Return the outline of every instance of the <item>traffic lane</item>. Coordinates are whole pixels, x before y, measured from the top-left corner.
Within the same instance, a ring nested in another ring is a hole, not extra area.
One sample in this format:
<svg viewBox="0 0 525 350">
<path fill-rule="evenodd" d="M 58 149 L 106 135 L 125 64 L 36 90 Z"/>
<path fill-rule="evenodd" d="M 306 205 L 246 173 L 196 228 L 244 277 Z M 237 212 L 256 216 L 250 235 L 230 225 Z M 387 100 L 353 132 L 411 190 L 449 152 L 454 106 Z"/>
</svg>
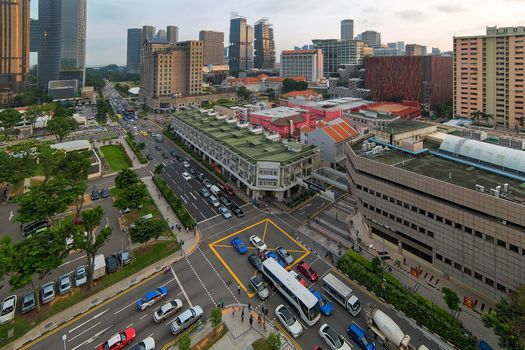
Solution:
<svg viewBox="0 0 525 350">
<path fill-rule="evenodd" d="M 25 238 L 22 229 L 21 223 L 17 222 L 16 218 L 18 207 L 17 203 L 4 203 L 0 205 L 0 221 L 2 224 L 0 231 L 0 237 L 9 236 L 15 241 L 21 240 Z"/>
<path fill-rule="evenodd" d="M 172 298 L 180 298 L 183 302 L 183 310 L 189 306 L 173 274 L 161 272 L 145 282 L 127 289 L 123 288 L 123 293 L 106 303 L 96 307 L 73 321 L 68 323 L 54 331 L 35 345 L 30 349 L 57 349 L 61 347 L 63 334 L 67 334 L 67 343 L 68 349 L 75 349 L 95 347 L 106 340 L 114 334 L 123 330 L 128 327 L 134 327 L 136 331 L 136 341 L 140 341 L 152 333 L 156 339 L 169 334 L 169 330 L 157 327 L 152 318 L 154 310 Z M 161 286 L 166 286 L 168 290 L 167 297 L 145 311 L 137 311 L 136 302 L 148 292 Z M 169 325 L 170 318 L 164 323 Z"/>
</svg>

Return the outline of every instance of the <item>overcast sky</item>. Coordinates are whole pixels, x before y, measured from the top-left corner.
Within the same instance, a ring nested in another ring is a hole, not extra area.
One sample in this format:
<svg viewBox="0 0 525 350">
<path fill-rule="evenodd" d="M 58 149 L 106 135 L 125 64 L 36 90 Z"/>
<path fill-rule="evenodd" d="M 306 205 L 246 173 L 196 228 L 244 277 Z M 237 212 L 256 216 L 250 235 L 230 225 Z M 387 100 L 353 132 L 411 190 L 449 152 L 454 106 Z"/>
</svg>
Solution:
<svg viewBox="0 0 525 350">
<path fill-rule="evenodd" d="M 525 0 L 377 0 L 373 1 L 339 0 L 136 0 L 88 0 L 87 37 L 87 66 L 113 63 L 124 65 L 126 61 L 126 42 L 127 28 L 140 27 L 145 24 L 154 26 L 158 29 L 164 29 L 168 25 L 177 25 L 179 29 L 179 40 L 198 39 L 198 32 L 203 29 L 225 32 L 225 40 L 228 40 L 230 12 L 236 12 L 246 17 L 250 25 L 262 18 L 268 18 L 273 25 L 278 56 L 282 50 L 309 43 L 315 38 L 340 38 L 340 20 L 347 18 L 354 19 L 354 34 L 369 30 L 376 30 L 382 34 L 382 43 L 402 40 L 406 43 L 415 43 L 447 50 L 452 50 L 452 36 L 483 34 L 486 26 L 514 26 L 525 25 Z M 32 17 L 36 17 L 37 1 L 32 0 Z"/>
</svg>

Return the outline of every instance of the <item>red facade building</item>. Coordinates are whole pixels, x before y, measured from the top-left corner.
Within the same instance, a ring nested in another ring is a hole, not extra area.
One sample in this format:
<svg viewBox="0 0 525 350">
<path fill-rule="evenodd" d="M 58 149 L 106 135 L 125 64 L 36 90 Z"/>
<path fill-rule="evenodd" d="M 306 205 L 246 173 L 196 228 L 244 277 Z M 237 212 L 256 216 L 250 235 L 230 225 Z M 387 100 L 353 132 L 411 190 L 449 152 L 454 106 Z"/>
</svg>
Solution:
<svg viewBox="0 0 525 350">
<path fill-rule="evenodd" d="M 371 95 L 374 100 L 384 101 L 396 98 L 433 105 L 452 101 L 453 95 L 453 65 L 452 58 L 447 56 L 394 56 L 390 57 L 366 57 L 364 61 L 365 67 L 365 87 L 371 90 Z"/>
</svg>

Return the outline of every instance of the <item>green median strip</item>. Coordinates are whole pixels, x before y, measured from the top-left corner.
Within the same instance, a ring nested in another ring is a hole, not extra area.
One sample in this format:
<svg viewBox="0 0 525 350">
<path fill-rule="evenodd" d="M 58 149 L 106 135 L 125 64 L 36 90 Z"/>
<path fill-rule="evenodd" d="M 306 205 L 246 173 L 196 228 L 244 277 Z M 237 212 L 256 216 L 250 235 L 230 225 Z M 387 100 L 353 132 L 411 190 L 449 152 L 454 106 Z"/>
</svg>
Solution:
<svg viewBox="0 0 525 350">
<path fill-rule="evenodd" d="M 158 176 L 154 176 L 153 180 L 164 197 L 181 222 L 182 225 L 186 228 L 192 227 L 197 223 L 184 205 L 181 199 L 176 196 L 175 194 L 162 178 Z"/>
<path fill-rule="evenodd" d="M 86 285 L 82 289 L 74 288 L 72 294 L 65 296 L 60 296 L 48 305 L 43 305 L 40 312 L 33 311 L 23 315 L 17 314 L 15 318 L 12 322 L 0 326 L 0 346 L 3 346 L 19 338 L 36 326 L 51 317 L 61 312 L 104 289 L 113 285 L 136 273 L 179 250 L 179 247 L 176 241 L 167 241 L 144 245 L 132 251 L 135 259 L 132 263 L 112 274 L 107 275 L 96 282 L 93 291 L 88 291 Z M 8 340 L 8 334 L 12 331 L 12 335 Z"/>
<path fill-rule="evenodd" d="M 128 135 L 125 139 L 131 149 L 132 149 L 140 163 L 142 164 L 146 164 L 148 161 L 146 157 L 143 152 L 139 149 L 137 144 L 133 138 Z"/>
</svg>

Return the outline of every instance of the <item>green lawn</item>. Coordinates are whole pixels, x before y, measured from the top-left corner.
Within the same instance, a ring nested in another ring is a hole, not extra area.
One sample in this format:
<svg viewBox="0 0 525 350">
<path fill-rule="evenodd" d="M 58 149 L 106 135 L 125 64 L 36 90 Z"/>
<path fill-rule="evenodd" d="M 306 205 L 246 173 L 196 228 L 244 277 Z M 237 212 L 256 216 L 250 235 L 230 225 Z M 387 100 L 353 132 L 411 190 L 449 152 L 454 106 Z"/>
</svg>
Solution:
<svg viewBox="0 0 525 350">
<path fill-rule="evenodd" d="M 113 171 L 117 172 L 130 167 L 131 163 L 128 157 L 123 149 L 121 145 L 107 145 L 100 147 L 100 150 Z"/>
</svg>

